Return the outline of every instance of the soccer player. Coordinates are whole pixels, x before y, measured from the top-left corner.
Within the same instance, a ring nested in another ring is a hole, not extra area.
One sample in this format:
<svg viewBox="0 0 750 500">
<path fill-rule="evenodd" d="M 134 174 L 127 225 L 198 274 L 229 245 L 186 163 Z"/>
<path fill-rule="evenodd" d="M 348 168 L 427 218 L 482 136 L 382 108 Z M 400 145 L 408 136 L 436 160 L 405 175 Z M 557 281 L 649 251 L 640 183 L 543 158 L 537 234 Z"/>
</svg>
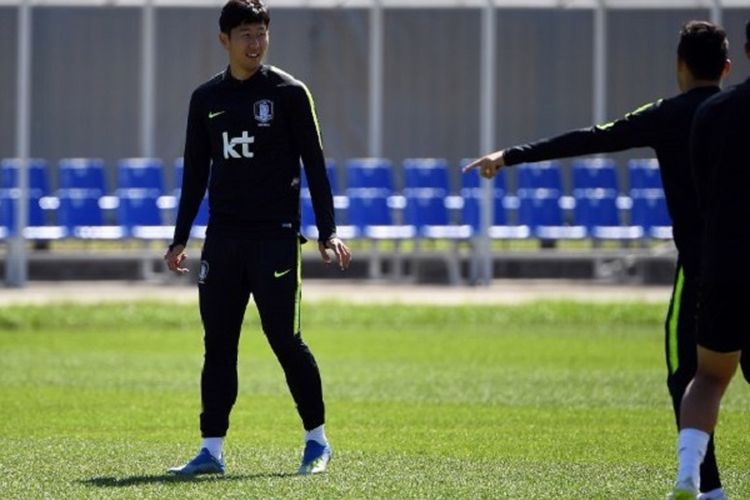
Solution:
<svg viewBox="0 0 750 500">
<path fill-rule="evenodd" d="M 198 455 L 185 465 L 168 470 L 173 474 L 188 475 L 224 472 L 223 446 L 231 411 L 237 396 L 237 356 L 241 326 L 250 295 L 254 298 L 265 335 L 282 368 L 306 432 L 303 459 L 298 472 L 302 475 L 324 472 L 332 454 L 324 429 L 324 408 L 321 379 L 315 359 L 301 337 L 300 326 L 301 273 L 300 246 L 304 241 L 300 231 L 300 158 L 303 162 L 312 198 L 319 236 L 318 249 L 326 264 L 333 260 L 327 251 L 332 250 L 342 271 L 348 267 L 352 253 L 336 234 L 331 190 L 326 173 L 319 128 L 311 95 L 305 85 L 280 69 L 262 63 L 269 44 L 269 13 L 261 0 L 229 0 L 221 10 L 219 40 L 228 53 L 228 68 L 194 90 L 190 101 L 184 157 L 184 175 L 174 238 L 164 258 L 170 271 L 184 274 L 185 248 L 194 218 L 208 186 L 209 218 L 198 278 L 200 311 L 204 329 L 205 356 L 201 379 L 202 411 L 199 424 L 203 439 Z"/>
<path fill-rule="evenodd" d="M 493 179 L 502 168 L 520 163 L 623 150 L 647 146 L 654 149 L 659 162 L 668 209 L 673 223 L 673 236 L 679 253 L 672 295 L 665 324 L 666 338 L 667 383 L 678 425 L 680 403 L 685 390 L 696 369 L 695 315 L 701 227 L 697 198 L 688 160 L 690 127 L 695 111 L 702 102 L 719 91 L 720 81 L 729 72 L 728 45 L 725 33 L 720 27 L 706 21 L 690 21 L 682 27 L 678 43 L 676 72 L 680 94 L 645 105 L 611 123 L 568 132 L 555 137 L 494 152 L 476 160 L 464 168 L 464 174 L 477 169 L 484 178 Z M 706 458 L 701 470 L 704 499 L 724 498 L 711 439 Z"/>
<path fill-rule="evenodd" d="M 750 133 L 750 79 L 707 100 L 697 111 L 693 125 L 691 144 L 691 164 L 695 174 L 701 209 L 705 220 L 698 301 L 697 336 L 698 349 L 696 374 L 688 386 L 682 402 L 678 443 L 679 468 L 676 483 L 670 499 L 694 499 L 704 480 L 698 471 L 707 449 L 707 445 L 717 423 L 721 399 L 736 370 L 740 357 L 750 352 L 750 333 L 744 323 L 746 310 L 750 297 L 747 286 L 750 274 L 744 263 L 750 241 L 750 208 L 745 197 L 750 177 L 750 149 L 748 145 Z M 746 25 L 745 53 L 750 60 L 750 20 Z"/>
</svg>

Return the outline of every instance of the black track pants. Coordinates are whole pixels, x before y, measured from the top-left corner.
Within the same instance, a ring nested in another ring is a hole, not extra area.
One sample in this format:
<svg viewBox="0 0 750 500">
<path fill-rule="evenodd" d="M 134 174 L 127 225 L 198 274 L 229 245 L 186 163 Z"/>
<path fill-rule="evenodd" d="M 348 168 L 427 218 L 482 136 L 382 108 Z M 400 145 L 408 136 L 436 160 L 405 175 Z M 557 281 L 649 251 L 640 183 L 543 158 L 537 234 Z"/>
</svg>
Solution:
<svg viewBox="0 0 750 500">
<path fill-rule="evenodd" d="M 202 252 L 199 279 L 200 311 L 204 327 L 205 357 L 201 380 L 202 408 L 200 424 L 203 437 L 220 437 L 226 434 L 229 424 L 229 415 L 237 397 L 237 356 L 240 331 L 249 297 L 253 295 L 265 335 L 282 368 L 305 429 L 310 430 L 324 423 L 324 406 L 319 372 L 315 359 L 302 339 L 300 331 L 300 301 L 301 297 L 300 246 L 298 237 L 259 240 L 213 233 L 208 236 Z"/>
</svg>

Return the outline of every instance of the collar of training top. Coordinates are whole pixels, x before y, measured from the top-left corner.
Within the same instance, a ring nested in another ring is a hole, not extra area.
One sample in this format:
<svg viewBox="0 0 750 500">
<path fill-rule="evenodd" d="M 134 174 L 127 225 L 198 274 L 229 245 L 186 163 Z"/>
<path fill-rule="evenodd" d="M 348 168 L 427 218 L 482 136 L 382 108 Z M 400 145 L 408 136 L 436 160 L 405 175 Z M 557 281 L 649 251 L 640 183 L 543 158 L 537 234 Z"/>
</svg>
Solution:
<svg viewBox="0 0 750 500">
<path fill-rule="evenodd" d="M 243 86 L 248 85 L 255 81 L 260 73 L 265 73 L 269 67 L 266 65 L 261 65 L 255 73 L 251 77 L 246 80 L 239 80 L 233 77 L 229 66 L 228 65 L 223 74 L 223 81 L 227 84 L 233 86 Z"/>
</svg>

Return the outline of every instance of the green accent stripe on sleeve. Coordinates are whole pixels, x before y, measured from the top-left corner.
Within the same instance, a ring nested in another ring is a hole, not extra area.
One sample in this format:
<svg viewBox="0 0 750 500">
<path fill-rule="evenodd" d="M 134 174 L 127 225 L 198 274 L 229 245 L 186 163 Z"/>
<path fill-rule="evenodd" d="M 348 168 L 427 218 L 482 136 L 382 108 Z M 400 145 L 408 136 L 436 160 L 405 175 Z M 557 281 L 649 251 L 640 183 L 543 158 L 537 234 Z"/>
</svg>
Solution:
<svg viewBox="0 0 750 500">
<path fill-rule="evenodd" d="M 320 126 L 316 110 L 314 99 L 311 93 L 306 85 L 302 84 L 308 98 L 311 112 L 313 117 L 319 144 L 320 148 L 323 149 L 323 145 L 322 140 Z"/>
<path fill-rule="evenodd" d="M 615 122 L 616 121 L 613 121 L 608 123 L 600 125 L 596 125 L 595 128 L 602 131 L 606 131 L 614 126 Z"/>
<path fill-rule="evenodd" d="M 626 118 L 636 115 L 645 111 L 659 103 L 661 100 L 643 105 L 630 113 L 626 114 Z M 602 131 L 606 131 L 614 126 L 617 120 L 600 125 L 596 125 L 595 128 Z"/>
<path fill-rule="evenodd" d="M 679 353 L 678 332 L 680 312 L 681 299 L 684 283 L 684 275 L 683 268 L 679 267 L 673 293 L 672 301 L 668 326 L 668 351 L 669 369 L 671 374 L 675 374 L 679 367 Z"/>
</svg>

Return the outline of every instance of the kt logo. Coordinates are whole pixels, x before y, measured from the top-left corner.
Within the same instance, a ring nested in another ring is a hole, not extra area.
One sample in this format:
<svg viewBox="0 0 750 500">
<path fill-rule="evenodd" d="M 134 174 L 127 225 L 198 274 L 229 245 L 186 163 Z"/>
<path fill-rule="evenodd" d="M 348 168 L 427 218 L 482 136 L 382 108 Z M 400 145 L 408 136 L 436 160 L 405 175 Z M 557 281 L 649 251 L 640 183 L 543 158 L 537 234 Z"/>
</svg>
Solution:
<svg viewBox="0 0 750 500">
<path fill-rule="evenodd" d="M 234 158 L 238 159 L 241 158 L 253 158 L 254 154 L 250 150 L 250 144 L 254 144 L 254 136 L 249 136 L 248 131 L 243 131 L 241 136 L 232 138 L 230 139 L 227 132 L 222 132 L 223 144 L 223 155 L 225 159 Z M 236 147 L 241 146 L 239 153 L 236 148 Z"/>
</svg>

